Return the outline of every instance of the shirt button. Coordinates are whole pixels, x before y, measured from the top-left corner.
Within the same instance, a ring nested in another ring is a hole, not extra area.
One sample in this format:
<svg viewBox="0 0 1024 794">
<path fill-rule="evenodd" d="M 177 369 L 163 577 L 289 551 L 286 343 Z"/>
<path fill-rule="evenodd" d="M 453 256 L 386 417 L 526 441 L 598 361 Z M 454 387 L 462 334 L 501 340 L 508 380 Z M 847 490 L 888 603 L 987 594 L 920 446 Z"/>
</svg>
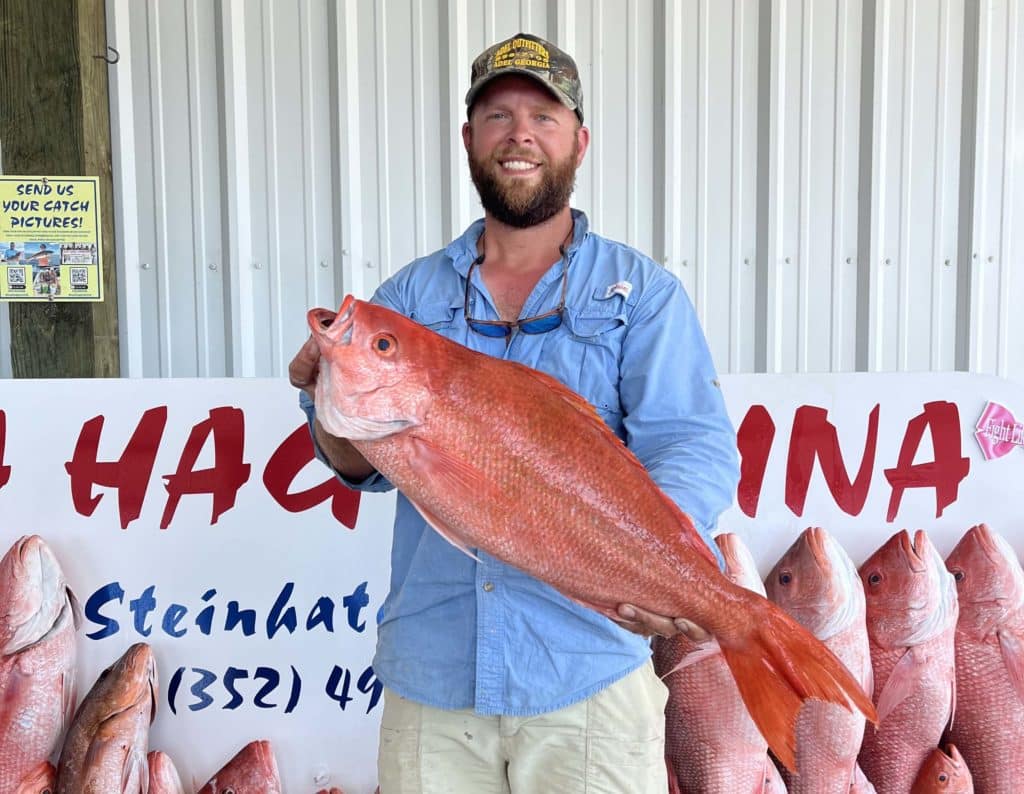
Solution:
<svg viewBox="0 0 1024 794">
<path fill-rule="evenodd" d="M 494 584 L 491 582 L 487 582 L 482 585 L 484 592 L 492 592 L 494 589 Z"/>
</svg>

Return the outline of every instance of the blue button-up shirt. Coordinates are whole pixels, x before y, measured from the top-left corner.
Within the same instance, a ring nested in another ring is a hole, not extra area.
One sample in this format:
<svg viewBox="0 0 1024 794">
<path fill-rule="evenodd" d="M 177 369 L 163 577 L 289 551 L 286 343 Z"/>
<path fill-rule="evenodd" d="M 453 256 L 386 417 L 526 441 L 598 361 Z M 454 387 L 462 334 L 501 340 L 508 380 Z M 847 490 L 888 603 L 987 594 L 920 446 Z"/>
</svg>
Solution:
<svg viewBox="0 0 1024 794">
<path fill-rule="evenodd" d="M 632 248 L 590 233 L 584 213 L 574 211 L 574 238 L 568 250 L 568 288 L 563 323 L 558 329 L 540 335 L 514 334 L 510 343 L 471 332 L 464 319 L 465 280 L 484 224 L 479 220 L 446 248 L 410 264 L 380 286 L 373 299 L 474 350 L 522 363 L 550 374 L 589 400 L 616 434 L 631 448 L 661 488 L 688 513 L 717 556 L 710 534 L 719 514 L 731 504 L 738 477 L 735 434 L 728 417 L 705 339 L 691 304 L 678 278 Z M 651 653 L 647 640 L 624 630 L 605 617 L 566 598 L 551 587 L 479 551 L 479 562 L 455 548 L 429 527 L 408 500 L 398 494 L 392 549 L 390 591 L 379 614 L 375 672 L 385 685 L 407 698 L 444 709 L 471 708 L 482 714 L 530 715 L 554 710 L 586 698 L 643 664 Z M 522 317 L 539 315 L 559 305 L 563 264 L 559 259 L 538 282 L 523 307 Z M 471 317 L 498 320 L 497 310 L 477 269 L 471 287 Z M 393 486 L 377 473 L 361 483 L 348 485 L 366 491 L 384 491 Z M 304 393 L 300 399 L 312 423 L 314 408 Z"/>
</svg>

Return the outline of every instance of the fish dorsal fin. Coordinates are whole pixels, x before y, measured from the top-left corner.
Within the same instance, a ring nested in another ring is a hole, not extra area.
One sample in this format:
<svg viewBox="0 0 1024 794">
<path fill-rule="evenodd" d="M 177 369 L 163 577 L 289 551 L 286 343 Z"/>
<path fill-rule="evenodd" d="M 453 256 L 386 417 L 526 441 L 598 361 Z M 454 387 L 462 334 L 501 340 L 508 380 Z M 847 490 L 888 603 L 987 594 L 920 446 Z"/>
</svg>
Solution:
<svg viewBox="0 0 1024 794">
<path fill-rule="evenodd" d="M 643 464 L 611 429 L 601 417 L 596 408 L 587 400 L 552 376 L 524 365 L 514 363 L 547 389 L 560 397 L 579 412 L 586 421 L 595 431 L 613 441 L 620 446 L 630 463 L 643 472 L 645 476 L 650 476 Z M 657 493 L 684 528 L 680 536 L 688 545 L 700 553 L 718 569 L 719 563 L 714 553 L 697 531 L 691 518 L 659 487 Z"/>
<path fill-rule="evenodd" d="M 999 640 L 1000 649 L 1004 664 L 1009 674 L 1010 680 L 1020 700 L 1024 704 L 1024 637 L 1021 633 L 1001 628 L 997 633 Z"/>
<path fill-rule="evenodd" d="M 913 694 L 919 682 L 922 664 L 918 659 L 913 648 L 908 648 L 894 667 L 879 696 L 876 706 L 879 726 L 908 696 Z"/>
</svg>

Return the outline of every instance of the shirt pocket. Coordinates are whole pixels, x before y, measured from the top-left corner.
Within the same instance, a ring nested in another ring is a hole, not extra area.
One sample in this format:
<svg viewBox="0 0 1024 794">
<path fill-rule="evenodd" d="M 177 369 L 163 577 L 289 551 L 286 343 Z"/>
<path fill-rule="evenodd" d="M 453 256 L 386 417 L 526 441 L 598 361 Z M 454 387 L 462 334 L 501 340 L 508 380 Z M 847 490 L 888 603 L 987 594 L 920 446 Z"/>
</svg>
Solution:
<svg viewBox="0 0 1024 794">
<path fill-rule="evenodd" d="M 462 311 L 462 301 L 456 304 L 450 301 L 430 302 L 418 305 L 410 312 L 410 318 L 422 325 L 444 336 L 451 338 L 454 334 L 457 315 Z"/>
<path fill-rule="evenodd" d="M 594 301 L 579 309 L 567 309 L 563 318 L 564 333 L 559 333 L 553 341 L 549 363 L 556 377 L 593 404 L 615 431 L 619 429 L 622 411 L 618 392 L 621 349 L 628 325 L 628 319 L 621 300 L 617 298 L 609 301 Z"/>
</svg>

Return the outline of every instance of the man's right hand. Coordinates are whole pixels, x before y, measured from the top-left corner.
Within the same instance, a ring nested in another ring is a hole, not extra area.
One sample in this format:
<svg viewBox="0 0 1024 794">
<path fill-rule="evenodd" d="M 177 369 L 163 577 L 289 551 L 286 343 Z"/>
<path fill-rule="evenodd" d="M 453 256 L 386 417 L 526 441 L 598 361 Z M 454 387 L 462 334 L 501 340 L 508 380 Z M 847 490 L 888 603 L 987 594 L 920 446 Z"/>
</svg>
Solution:
<svg viewBox="0 0 1024 794">
<path fill-rule="evenodd" d="M 335 469 L 351 482 L 360 482 L 375 472 L 374 468 L 349 440 L 329 434 L 323 427 L 318 419 L 314 419 L 313 430 L 317 444 Z M 320 351 L 318 343 L 314 337 L 310 336 L 297 353 L 289 365 L 289 378 L 292 385 L 307 394 L 312 400 L 316 400 L 316 386 L 319 373 Z"/>
</svg>

